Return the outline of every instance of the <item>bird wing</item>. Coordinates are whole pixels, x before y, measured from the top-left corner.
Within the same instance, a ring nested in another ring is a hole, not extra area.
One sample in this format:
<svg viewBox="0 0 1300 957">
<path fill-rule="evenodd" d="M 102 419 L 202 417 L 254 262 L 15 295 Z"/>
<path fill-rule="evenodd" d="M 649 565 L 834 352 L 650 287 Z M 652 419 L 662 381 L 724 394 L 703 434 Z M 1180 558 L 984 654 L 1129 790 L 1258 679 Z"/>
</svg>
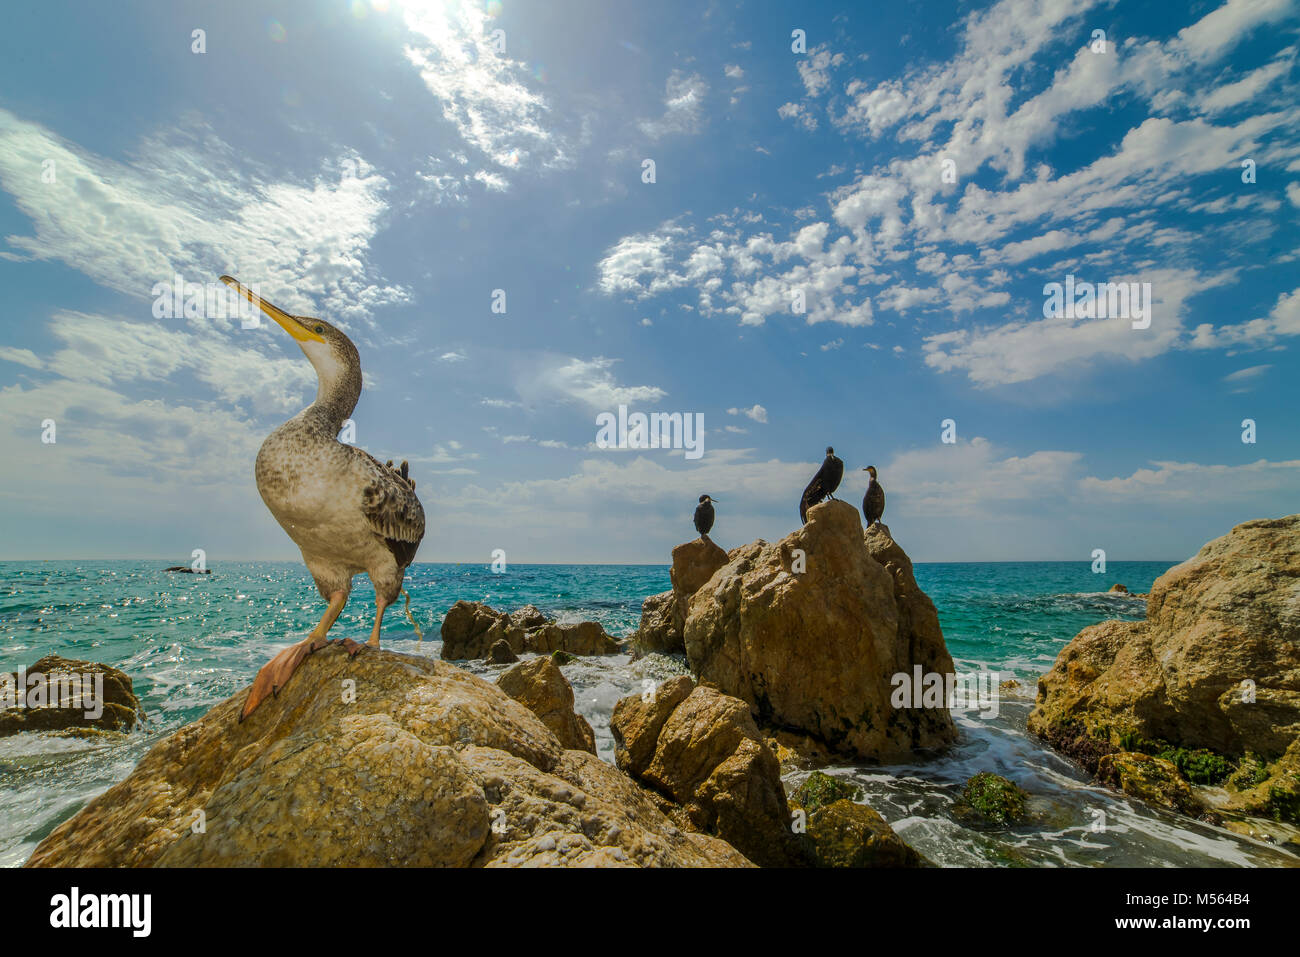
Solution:
<svg viewBox="0 0 1300 957">
<path fill-rule="evenodd" d="M 400 567 L 406 568 L 413 560 L 425 531 L 425 516 L 423 508 L 414 491 L 414 483 L 403 472 L 384 465 L 363 450 L 355 449 L 364 458 L 363 465 L 369 480 L 363 487 L 361 506 L 362 512 L 373 531 L 383 538 Z"/>
</svg>

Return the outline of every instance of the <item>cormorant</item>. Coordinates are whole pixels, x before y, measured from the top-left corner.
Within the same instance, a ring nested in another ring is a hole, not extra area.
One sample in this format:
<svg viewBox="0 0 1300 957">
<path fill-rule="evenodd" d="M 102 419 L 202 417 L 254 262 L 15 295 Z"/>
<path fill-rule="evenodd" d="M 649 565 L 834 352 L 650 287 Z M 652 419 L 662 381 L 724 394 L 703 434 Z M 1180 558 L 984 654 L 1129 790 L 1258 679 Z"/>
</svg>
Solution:
<svg viewBox="0 0 1300 957">
<path fill-rule="evenodd" d="M 699 496 L 699 504 L 694 514 L 694 525 L 697 531 L 703 536 L 707 536 L 714 524 L 715 516 L 713 501 L 708 494 Z"/>
<path fill-rule="evenodd" d="M 383 464 L 359 448 L 339 442 L 336 437 L 355 407 L 362 389 L 362 374 L 358 350 L 343 332 L 321 319 L 292 316 L 256 295 L 228 275 L 220 278 L 271 317 L 292 336 L 316 370 L 319 385 L 314 403 L 267 436 L 256 457 L 255 476 L 259 493 L 270 511 L 299 548 L 321 596 L 329 603 L 318 624 L 303 641 L 279 653 L 259 671 L 241 712 L 241 722 L 270 694 L 279 692 L 305 657 L 329 643 L 326 636 L 347 602 L 355 574 L 365 572 L 375 586 L 376 614 L 368 645 L 378 648 L 384 611 L 401 595 L 405 569 L 411 564 L 425 532 L 425 515 L 404 461 L 398 469 Z M 353 657 L 363 646 L 345 637 L 341 643 Z"/>
<path fill-rule="evenodd" d="M 842 460 L 835 456 L 833 448 L 828 446 L 826 450 L 826 457 L 818 471 L 804 491 L 801 498 L 799 511 L 801 522 L 806 523 L 806 514 L 808 508 L 828 498 L 833 500 L 833 493 L 838 487 L 842 478 L 844 466 Z"/>
<path fill-rule="evenodd" d="M 869 483 L 863 501 L 862 510 L 869 526 L 881 519 L 885 505 L 885 492 L 877 480 L 877 473 L 874 466 L 869 466 L 863 470 L 870 473 Z"/>
</svg>

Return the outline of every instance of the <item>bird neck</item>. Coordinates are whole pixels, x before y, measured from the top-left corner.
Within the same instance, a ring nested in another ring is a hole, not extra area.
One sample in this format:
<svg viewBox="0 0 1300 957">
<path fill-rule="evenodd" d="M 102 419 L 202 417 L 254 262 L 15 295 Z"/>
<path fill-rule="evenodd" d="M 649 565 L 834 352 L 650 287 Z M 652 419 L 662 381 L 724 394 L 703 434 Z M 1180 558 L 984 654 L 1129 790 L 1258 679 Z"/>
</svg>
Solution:
<svg viewBox="0 0 1300 957">
<path fill-rule="evenodd" d="M 362 378 L 359 364 L 343 364 L 336 361 L 314 362 L 318 376 L 318 388 L 315 401 L 305 411 L 305 416 L 320 423 L 330 435 L 337 435 L 356 407 L 362 389 Z"/>
</svg>

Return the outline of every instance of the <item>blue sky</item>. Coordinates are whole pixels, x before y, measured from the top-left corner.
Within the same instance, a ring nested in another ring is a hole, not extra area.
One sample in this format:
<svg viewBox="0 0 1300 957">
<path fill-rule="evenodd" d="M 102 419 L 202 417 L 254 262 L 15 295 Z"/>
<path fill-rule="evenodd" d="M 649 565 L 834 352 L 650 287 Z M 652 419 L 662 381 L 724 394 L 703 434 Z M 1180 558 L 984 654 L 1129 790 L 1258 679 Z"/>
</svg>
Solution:
<svg viewBox="0 0 1300 957">
<path fill-rule="evenodd" d="M 0 335 L 0 557 L 186 557 L 203 547 L 210 560 L 297 557 L 256 494 L 251 465 L 262 437 L 311 399 L 315 380 L 295 344 L 275 326 L 152 316 L 153 288 L 176 273 L 200 283 L 229 271 L 284 308 L 341 324 L 360 347 L 368 385 L 355 415 L 357 443 L 382 458 L 409 458 L 430 521 L 420 560 L 575 562 L 658 562 L 693 533 L 689 516 L 701 491 L 719 498 L 715 539 L 728 547 L 793 529 L 799 493 L 830 443 L 853 470 L 874 463 L 889 497 L 885 521 L 916 560 L 1080 559 L 1180 559 L 1242 520 L 1291 513 L 1300 499 L 1300 228 L 1300 9 L 1277 0 L 1192 3 L 1178 11 L 1129 2 L 932 3 L 841 13 L 842 4 L 358 3 L 145 4 L 125 11 L 53 2 L 10 11 L 0 54 L 0 283 L 7 294 Z M 595 448 L 595 417 L 618 408 L 704 414 L 705 454 Z M 1151 282 L 1152 320 L 1043 318 L 1045 283 Z M 841 494 L 859 504 L 863 473 L 849 471 Z M 942 420 L 956 421 L 956 443 L 941 442 Z M 1256 420 L 1257 442 L 1241 442 L 1245 418 Z M 44 420 L 56 421 L 57 442 L 41 442 Z"/>
</svg>

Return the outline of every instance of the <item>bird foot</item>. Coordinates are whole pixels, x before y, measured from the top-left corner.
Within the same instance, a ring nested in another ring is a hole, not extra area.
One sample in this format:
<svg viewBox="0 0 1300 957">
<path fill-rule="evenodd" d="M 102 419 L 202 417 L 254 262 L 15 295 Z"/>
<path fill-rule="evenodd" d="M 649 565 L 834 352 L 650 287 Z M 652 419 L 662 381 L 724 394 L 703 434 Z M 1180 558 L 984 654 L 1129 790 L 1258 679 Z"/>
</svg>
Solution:
<svg viewBox="0 0 1300 957">
<path fill-rule="evenodd" d="M 350 659 L 356 657 L 365 646 L 349 638 L 342 638 L 340 642 Z"/>
<path fill-rule="evenodd" d="M 277 695 L 304 660 L 312 653 L 325 647 L 330 642 L 323 638 L 310 637 L 280 652 L 260 669 L 254 681 L 240 714 L 239 721 L 243 721 L 269 696 Z"/>
</svg>

